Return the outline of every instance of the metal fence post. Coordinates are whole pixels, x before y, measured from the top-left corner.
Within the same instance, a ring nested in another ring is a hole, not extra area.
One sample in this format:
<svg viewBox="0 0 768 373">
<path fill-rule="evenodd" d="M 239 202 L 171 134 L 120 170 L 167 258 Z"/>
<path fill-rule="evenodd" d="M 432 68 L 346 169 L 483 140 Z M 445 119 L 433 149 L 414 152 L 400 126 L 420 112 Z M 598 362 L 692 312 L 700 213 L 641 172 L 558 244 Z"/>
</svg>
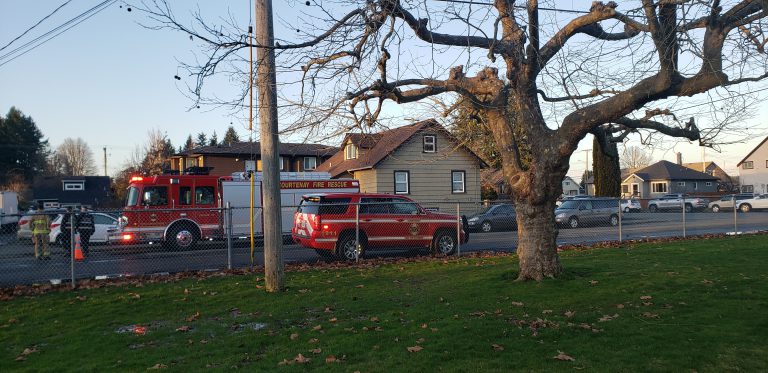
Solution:
<svg viewBox="0 0 768 373">
<path fill-rule="evenodd" d="M 70 236 L 70 261 L 71 281 L 71 285 L 72 289 L 76 289 L 75 270 L 74 266 L 75 260 L 75 240 L 74 217 L 74 213 L 65 212 L 65 214 L 69 214 Z"/>
<path fill-rule="evenodd" d="M 356 206 L 355 217 L 355 258 L 356 262 L 359 261 L 360 248 L 359 233 L 359 216 L 360 204 L 358 203 L 354 206 Z"/>
<path fill-rule="evenodd" d="M 686 209 L 685 198 L 683 195 L 682 200 L 682 216 L 683 234 L 683 238 L 686 238 Z"/>
<path fill-rule="evenodd" d="M 734 236 L 736 236 L 738 231 L 737 226 L 737 209 L 735 195 L 733 195 L 732 198 L 732 203 L 734 215 Z"/>
<path fill-rule="evenodd" d="M 229 201 L 226 203 L 225 218 L 226 229 L 227 249 L 227 267 L 230 271 L 232 268 L 232 215 L 231 204 Z"/>
<path fill-rule="evenodd" d="M 457 236 L 456 240 L 457 250 L 457 257 L 460 256 L 461 244 L 461 224 L 460 207 L 460 203 L 457 202 L 456 206 L 457 228 Z"/>
<path fill-rule="evenodd" d="M 618 202 L 618 211 L 619 209 L 618 216 L 618 238 L 620 244 L 622 241 L 622 224 L 623 212 L 621 204 L 621 199 L 619 199 Z"/>
</svg>

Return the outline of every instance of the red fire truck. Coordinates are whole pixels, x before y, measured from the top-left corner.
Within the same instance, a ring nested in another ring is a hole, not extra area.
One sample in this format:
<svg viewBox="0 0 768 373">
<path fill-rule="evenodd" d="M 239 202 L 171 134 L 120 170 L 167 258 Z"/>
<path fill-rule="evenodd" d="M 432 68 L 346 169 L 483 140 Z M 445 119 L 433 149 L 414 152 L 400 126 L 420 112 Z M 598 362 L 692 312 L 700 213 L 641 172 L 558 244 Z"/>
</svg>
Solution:
<svg viewBox="0 0 768 373">
<path fill-rule="evenodd" d="M 227 220 L 225 207 L 231 207 L 231 235 L 235 238 L 250 237 L 250 225 L 251 181 L 239 173 L 232 176 L 188 175 L 163 175 L 143 177 L 133 177 L 129 185 L 127 199 L 118 228 L 109 232 L 109 242 L 114 243 L 150 243 L 163 242 L 177 249 L 191 248 L 199 240 L 226 238 Z M 327 173 L 286 173 L 281 173 L 282 228 L 284 236 L 290 237 L 293 223 L 293 213 L 301 202 L 303 194 L 322 192 L 359 192 L 359 184 L 357 180 L 343 179 L 331 180 Z M 262 199 L 260 174 L 256 174 L 253 183 L 253 203 L 254 207 L 253 226 L 254 235 L 262 236 Z"/>
</svg>

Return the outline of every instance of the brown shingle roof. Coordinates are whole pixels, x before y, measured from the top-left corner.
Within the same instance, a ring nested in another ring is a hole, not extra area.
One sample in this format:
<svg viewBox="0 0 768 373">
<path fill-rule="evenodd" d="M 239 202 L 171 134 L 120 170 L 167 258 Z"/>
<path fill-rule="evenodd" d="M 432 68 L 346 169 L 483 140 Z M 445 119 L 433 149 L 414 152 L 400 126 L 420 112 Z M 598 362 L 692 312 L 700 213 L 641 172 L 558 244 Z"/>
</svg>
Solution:
<svg viewBox="0 0 768 373">
<path fill-rule="evenodd" d="M 708 174 L 664 160 L 663 160 L 639 170 L 634 174 L 646 181 L 651 180 L 717 180 L 717 178 Z"/>
<path fill-rule="evenodd" d="M 374 134 L 347 134 L 342 142 L 342 146 L 350 142 L 365 150 L 358 152 L 358 158 L 345 160 L 344 148 L 335 154 L 316 168 L 316 171 L 320 171 L 329 172 L 333 178 L 347 171 L 358 170 L 372 168 L 412 137 L 419 132 L 428 128 L 436 129 L 442 131 L 451 138 L 453 137 L 440 125 L 433 119 L 428 119 L 423 121 Z M 464 148 L 476 157 L 470 150 Z"/>
</svg>

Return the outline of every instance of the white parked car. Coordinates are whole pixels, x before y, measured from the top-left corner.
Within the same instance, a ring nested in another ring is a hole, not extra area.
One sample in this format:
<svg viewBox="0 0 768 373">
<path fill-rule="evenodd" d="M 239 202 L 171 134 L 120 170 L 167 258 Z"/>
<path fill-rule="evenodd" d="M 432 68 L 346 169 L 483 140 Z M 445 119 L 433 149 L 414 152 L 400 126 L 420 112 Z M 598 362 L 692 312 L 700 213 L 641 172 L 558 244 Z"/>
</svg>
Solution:
<svg viewBox="0 0 768 373">
<path fill-rule="evenodd" d="M 104 243 L 108 242 L 108 230 L 116 228 L 119 220 L 113 216 L 104 213 L 90 212 L 94 219 L 95 230 L 90 239 L 90 243 Z M 51 231 L 49 237 L 51 242 L 61 246 L 61 222 L 63 218 L 63 214 L 59 214 L 51 223 Z"/>
<path fill-rule="evenodd" d="M 621 209 L 623 213 L 635 212 L 643 210 L 639 200 L 633 199 L 627 199 L 621 201 Z"/>
<path fill-rule="evenodd" d="M 764 194 L 762 195 L 757 195 L 752 198 L 739 201 L 737 201 L 737 209 L 742 212 L 749 212 L 755 209 L 761 210 L 762 209 L 768 209 L 768 194 Z"/>
</svg>

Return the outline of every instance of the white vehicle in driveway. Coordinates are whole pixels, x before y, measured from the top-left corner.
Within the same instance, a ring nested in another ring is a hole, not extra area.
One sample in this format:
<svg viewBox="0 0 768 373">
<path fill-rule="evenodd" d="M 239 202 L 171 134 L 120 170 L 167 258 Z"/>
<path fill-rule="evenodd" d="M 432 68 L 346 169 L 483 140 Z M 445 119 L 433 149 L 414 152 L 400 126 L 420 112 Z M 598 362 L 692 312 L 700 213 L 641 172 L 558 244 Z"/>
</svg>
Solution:
<svg viewBox="0 0 768 373">
<path fill-rule="evenodd" d="M 94 217 L 94 222 L 95 230 L 89 241 L 91 243 L 104 243 L 108 242 L 108 230 L 117 228 L 118 219 L 108 214 L 102 213 L 88 212 Z M 54 243 L 57 245 L 61 245 L 61 222 L 63 218 L 63 214 L 59 214 L 51 223 L 51 231 L 49 236 L 50 242 Z"/>
<path fill-rule="evenodd" d="M 642 207 L 639 201 L 640 200 L 632 199 L 621 200 L 621 209 L 623 213 L 638 212 L 642 210 Z"/>
<path fill-rule="evenodd" d="M 768 194 L 764 194 L 762 195 L 757 195 L 752 198 L 739 201 L 737 201 L 737 209 L 742 212 L 749 212 L 755 209 L 760 210 L 764 209 L 768 209 Z"/>
</svg>

